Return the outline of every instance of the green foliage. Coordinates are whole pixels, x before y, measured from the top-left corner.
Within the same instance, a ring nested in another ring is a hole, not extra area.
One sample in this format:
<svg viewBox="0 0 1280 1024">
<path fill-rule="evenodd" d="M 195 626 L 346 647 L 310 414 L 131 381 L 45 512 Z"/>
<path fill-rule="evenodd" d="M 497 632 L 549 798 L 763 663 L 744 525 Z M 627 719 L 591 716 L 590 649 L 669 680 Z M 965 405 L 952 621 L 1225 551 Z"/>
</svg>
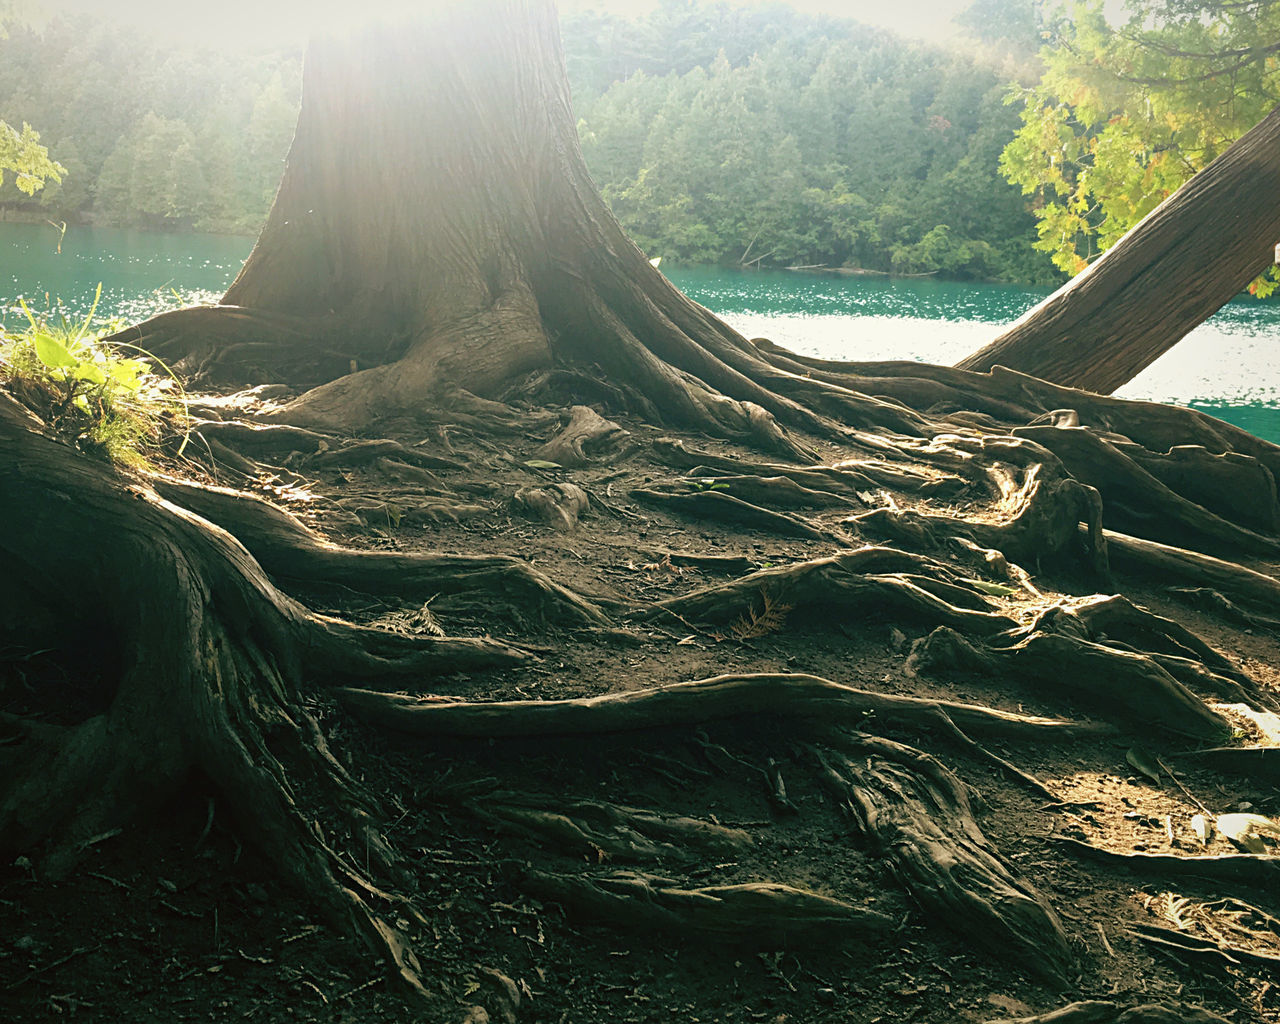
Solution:
<svg viewBox="0 0 1280 1024">
<path fill-rule="evenodd" d="M 278 183 L 296 119 L 300 92 L 300 55 L 294 52 L 230 54 L 196 50 L 183 51 L 83 17 L 72 22 L 54 18 L 38 28 L 10 23 L 7 38 L 0 34 L 0 116 L 10 124 L 35 123 L 62 165 L 40 173 L 50 184 L 37 198 L 10 179 L 0 183 L 0 206 L 23 211 L 30 217 L 158 229 L 253 233 L 261 226 Z M 6 166 L 6 134 L 0 125 L 0 167 Z"/>
<path fill-rule="evenodd" d="M 45 180 L 61 181 L 62 174 L 66 173 L 66 168 L 51 159 L 46 148 L 40 144 L 40 135 L 23 121 L 21 132 L 0 119 L 0 185 L 4 184 L 6 172 L 12 172 L 16 189 L 27 196 L 34 195 L 44 184 Z"/>
<path fill-rule="evenodd" d="M 1102 0 L 1080 0 L 1049 27 L 1050 40 L 1041 53 L 1045 71 L 1039 83 L 1013 97 L 1022 102 L 1022 127 L 1003 152 L 1000 166 L 1007 178 L 1036 200 L 1038 222 L 1038 246 L 1062 270 L 1076 274 L 1260 119 L 1280 101 L 1280 0 L 1190 2 L 1186 0 L 1125 0 L 1126 21 L 1110 24 Z M 1264 295 L 1276 286 L 1274 278 L 1255 282 L 1251 290 Z"/>
<path fill-rule="evenodd" d="M 154 358 L 128 344 L 102 342 L 101 338 L 122 326 L 112 323 L 95 330 L 92 325 L 101 291 L 100 285 L 89 313 L 82 322 L 69 322 L 65 316 L 38 316 L 20 299 L 20 306 L 28 327 L 13 334 L 0 327 L 0 384 L 40 418 L 54 434 L 83 451 L 131 466 L 145 465 L 147 455 L 176 424 L 186 420 L 184 395 L 172 375 L 158 375 L 153 368 Z"/>
<path fill-rule="evenodd" d="M 847 21 L 811 18 L 782 7 L 743 8 L 667 2 L 645 20 L 629 21 L 594 13 L 565 19 L 564 31 L 585 159 L 609 204 L 638 245 L 652 254 L 693 263 L 856 266 L 874 270 L 1051 283 L 1058 278 L 1051 264 L 1032 248 L 1034 220 L 1019 193 L 1000 178 L 996 164 L 1018 121 L 1004 102 L 1006 68 L 950 54 Z"/>
</svg>

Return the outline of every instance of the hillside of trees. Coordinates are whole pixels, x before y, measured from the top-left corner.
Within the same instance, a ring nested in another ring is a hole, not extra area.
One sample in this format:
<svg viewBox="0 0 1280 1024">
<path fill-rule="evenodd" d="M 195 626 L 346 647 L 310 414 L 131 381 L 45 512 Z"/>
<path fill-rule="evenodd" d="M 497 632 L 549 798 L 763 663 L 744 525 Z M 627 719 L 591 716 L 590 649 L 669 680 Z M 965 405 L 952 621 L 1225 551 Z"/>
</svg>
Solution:
<svg viewBox="0 0 1280 1024">
<path fill-rule="evenodd" d="M 641 20 L 587 12 L 565 18 L 563 31 L 584 151 L 593 175 L 628 232 L 651 254 L 689 262 L 848 266 L 884 271 L 1047 283 L 1061 279 L 1048 258 L 1034 250 L 1035 223 L 1025 198 L 999 175 L 999 155 L 1020 125 L 1017 108 L 1005 103 L 1011 77 L 1029 67 L 988 46 L 982 58 L 926 47 L 850 21 L 802 15 L 782 6 L 739 8 L 672 0 Z M 38 30 L 16 26 L 0 44 L 0 118 L 14 125 L 30 122 L 67 173 L 32 199 L 8 183 L 0 190 L 0 215 L 157 229 L 255 233 L 270 205 L 292 134 L 300 88 L 300 53 L 231 53 L 165 48 L 103 23 L 53 22 Z"/>
</svg>

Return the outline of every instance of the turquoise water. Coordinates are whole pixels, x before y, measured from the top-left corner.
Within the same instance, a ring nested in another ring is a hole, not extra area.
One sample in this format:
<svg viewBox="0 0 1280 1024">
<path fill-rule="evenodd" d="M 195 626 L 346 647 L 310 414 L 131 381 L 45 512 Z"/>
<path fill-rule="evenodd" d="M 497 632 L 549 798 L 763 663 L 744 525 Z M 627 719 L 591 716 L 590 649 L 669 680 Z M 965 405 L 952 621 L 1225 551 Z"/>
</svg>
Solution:
<svg viewBox="0 0 1280 1024">
<path fill-rule="evenodd" d="M 35 310 L 63 308 L 71 315 L 84 315 L 90 309 L 97 284 L 102 283 L 102 298 L 97 312 L 104 317 L 120 317 L 132 322 L 180 304 L 173 291 L 182 295 L 183 303 L 216 301 L 237 273 L 252 246 L 253 239 L 225 236 L 164 234 L 118 229 L 70 227 L 59 245 L 59 229 L 50 225 L 0 223 L 0 318 L 10 327 L 26 322 L 13 308 L 19 295 Z"/>
<path fill-rule="evenodd" d="M 930 278 L 904 279 L 818 276 L 780 271 L 750 272 L 663 266 L 663 272 L 680 288 L 748 336 L 763 336 L 805 354 L 844 360 L 910 359 L 949 364 L 982 346 L 1045 295 L 1044 291 L 1006 285 L 947 282 Z M 180 303 L 215 301 L 232 280 L 252 245 L 252 239 L 209 235 L 167 235 L 111 229 L 70 228 L 57 251 L 60 232 L 50 225 L 0 224 L 0 309 L 4 324 L 17 326 L 23 318 L 12 309 L 21 295 L 36 309 L 62 306 L 70 315 L 86 313 L 98 282 L 104 287 L 99 313 L 135 321 Z M 1280 443 L 1280 304 L 1237 299 L 1196 330 L 1119 392 L 1123 396 L 1192 405 Z"/>
</svg>

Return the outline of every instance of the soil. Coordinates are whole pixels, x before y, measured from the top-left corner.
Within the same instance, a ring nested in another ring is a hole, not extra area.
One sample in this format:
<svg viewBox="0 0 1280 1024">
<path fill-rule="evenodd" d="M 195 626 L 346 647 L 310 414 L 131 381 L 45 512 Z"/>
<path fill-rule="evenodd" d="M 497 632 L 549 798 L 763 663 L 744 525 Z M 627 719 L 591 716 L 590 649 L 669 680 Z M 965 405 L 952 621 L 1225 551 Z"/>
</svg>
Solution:
<svg viewBox="0 0 1280 1024">
<path fill-rule="evenodd" d="M 1204 851 L 1191 817 L 1243 810 L 1280 817 L 1275 785 L 1209 772 L 1167 733 L 1130 731 L 1057 743 L 986 740 L 988 747 L 1060 794 L 1051 804 L 939 731 L 906 733 L 868 722 L 869 730 L 934 753 L 972 789 L 982 831 L 1059 912 L 1078 962 L 1065 991 L 1027 976 L 1010 957 L 929 921 L 819 783 L 812 765 L 810 724 L 774 717 L 584 738 L 426 740 L 374 728 L 348 715 L 318 688 L 313 708 L 334 751 L 389 809 L 385 834 L 412 866 L 403 888 L 424 917 L 407 929 L 435 998 L 425 1007 L 398 987 L 380 963 L 315 917 L 306 895 L 283 886 L 223 799 L 195 779 L 164 814 L 93 842 L 77 872 L 54 884 L 23 857 L 0 868 L 0 1018 L 10 1021 L 499 1021 L 984 1022 L 1041 1013 L 1078 999 L 1201 1004 L 1233 1021 L 1280 1021 L 1275 967 L 1171 949 L 1138 936 L 1139 926 L 1154 925 L 1280 957 L 1278 925 L 1222 901 L 1236 899 L 1280 916 L 1280 889 L 1197 877 L 1169 877 L 1084 858 L 1063 836 L 1119 852 L 1234 853 L 1220 836 Z M 690 518 L 634 498 L 632 492 L 674 474 L 650 455 L 652 440 L 670 433 L 614 416 L 631 433 L 623 450 L 574 470 L 551 467 L 537 454 L 560 424 L 498 439 L 461 429 L 427 439 L 406 429 L 398 439 L 447 454 L 458 466 L 414 473 L 396 460 L 321 472 L 297 458 L 250 482 L 223 468 L 218 481 L 252 486 L 340 544 L 367 549 L 516 555 L 565 586 L 617 609 L 612 633 L 579 631 L 465 596 L 422 594 L 407 602 L 376 600 L 338 588 L 305 591 L 278 582 L 312 608 L 392 629 L 494 637 L 532 646 L 539 657 L 516 669 L 430 679 L 427 692 L 484 700 L 580 697 L 741 672 L 801 672 L 880 692 L 981 703 L 1001 710 L 1090 721 L 1098 710 L 1060 699 L 1050 678 L 1035 686 L 959 671 L 935 675 L 907 670 L 910 646 L 933 628 L 887 611 L 853 615 L 762 606 L 727 627 L 711 628 L 673 615 L 651 622 L 624 613 L 752 570 L 832 553 L 838 545 Z M 639 929 L 626 920 L 588 920 L 530 892 L 529 867 L 569 871 L 609 859 L 605 851 L 499 828 L 468 811 L 468 793 L 541 792 L 554 808 L 585 799 L 683 814 L 747 831 L 753 842 L 736 856 L 660 866 L 685 887 L 775 880 L 883 912 L 896 923 L 887 934 L 843 940 L 739 931 L 716 935 Z M 1280 642 L 1189 605 L 1157 581 L 1122 579 L 1123 591 L 1135 602 L 1181 623 L 1242 665 L 1264 689 L 1280 689 Z M 555 529 L 513 499 L 520 488 L 576 482 L 591 502 L 573 530 Z M 1000 599 L 1016 618 L 1059 596 L 1095 592 L 1083 575 L 1035 573 L 1042 601 L 1023 593 Z M 848 509 L 828 509 L 813 518 L 832 533 L 847 529 Z M 734 445 L 690 437 L 685 441 L 736 458 Z M 449 513 L 431 491 L 460 495 Z"/>
</svg>

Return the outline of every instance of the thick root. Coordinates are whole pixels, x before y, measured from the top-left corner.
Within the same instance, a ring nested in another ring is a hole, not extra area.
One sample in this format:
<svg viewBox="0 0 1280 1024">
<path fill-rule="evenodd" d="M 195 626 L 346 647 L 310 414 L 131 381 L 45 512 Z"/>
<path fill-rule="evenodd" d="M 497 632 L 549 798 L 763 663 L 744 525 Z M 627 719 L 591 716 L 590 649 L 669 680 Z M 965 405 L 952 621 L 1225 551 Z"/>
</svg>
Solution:
<svg viewBox="0 0 1280 1024">
<path fill-rule="evenodd" d="M 762 883 L 684 888 L 672 880 L 634 873 L 617 873 L 610 876 L 568 875 L 530 870 L 521 881 L 524 887 L 539 898 L 555 900 L 571 911 L 611 925 L 686 934 L 696 932 L 715 934 L 727 943 L 767 949 L 786 944 L 830 941 L 834 938 L 867 938 L 888 934 L 898 923 L 885 915 L 809 891 L 775 883 Z"/>
<path fill-rule="evenodd" d="M 968 733 L 1035 736 L 1108 733 L 1108 726 L 1020 715 L 972 705 L 874 693 L 807 675 L 754 674 L 721 676 L 699 681 L 570 700 L 478 702 L 442 697 L 413 697 L 353 689 L 338 691 L 340 699 L 353 713 L 376 724 L 415 735 L 438 735 L 503 738 L 549 735 L 594 735 L 670 726 L 689 726 L 717 720 L 765 714 L 858 725 L 874 714 L 877 721 L 927 727 L 936 724 L 939 708 Z"/>
<path fill-rule="evenodd" d="M 762 593 L 772 606 L 796 610 L 823 609 L 825 614 L 854 611 L 897 614 L 921 622 L 943 625 L 984 636 L 1015 628 L 1017 622 L 1000 612 L 977 588 L 958 579 L 949 568 L 929 558 L 887 548 L 871 546 L 789 566 L 764 569 L 742 578 L 708 587 L 659 603 L 642 614 L 650 620 L 673 614 L 685 620 L 725 625 L 754 608 Z"/>
<path fill-rule="evenodd" d="M 285 511 L 261 499 L 241 492 L 166 481 L 155 481 L 156 491 L 232 533 L 272 577 L 280 581 L 310 586 L 339 587 L 370 594 L 421 599 L 439 594 L 446 598 L 440 606 L 447 605 L 449 596 L 473 594 L 491 608 L 498 596 L 521 608 L 524 614 L 535 611 L 550 619 L 583 625 L 601 625 L 609 620 L 603 611 L 592 602 L 555 583 L 522 560 L 502 556 L 405 554 L 351 550 L 329 543 Z"/>
<path fill-rule="evenodd" d="M 1053 836 L 1054 841 L 1069 851 L 1094 860 L 1129 868 L 1135 872 L 1155 878 L 1194 876 L 1240 882 L 1259 891 L 1274 891 L 1280 883 L 1280 859 L 1264 854 L 1234 854 L 1191 856 L 1139 852 L 1125 853 L 1109 850 L 1066 836 Z"/>
<path fill-rule="evenodd" d="M 1042 698 L 1076 700 L 1084 697 L 1099 707 L 1122 711 L 1124 719 L 1132 724 L 1156 723 L 1178 733 L 1196 738 L 1221 740 L 1230 734 L 1230 725 L 1150 658 L 1054 634 L 1032 633 L 1009 647 L 984 647 L 970 642 L 954 630 L 941 626 L 914 646 L 908 669 L 936 675 L 958 670 L 989 676 L 999 676 L 1036 686 Z"/>
<path fill-rule="evenodd" d="M 964 785 L 932 757 L 891 741 L 864 736 L 851 736 L 839 752 L 818 752 L 828 790 L 839 805 L 847 808 L 861 831 L 925 911 L 971 940 L 1017 959 L 1036 974 L 1057 985 L 1064 984 L 1074 959 L 1060 920 L 1040 894 L 1001 860 L 976 823 Z"/>
<path fill-rule="evenodd" d="M 589 464 L 594 458 L 620 445 L 630 434 L 616 423 L 605 419 L 589 407 L 579 405 L 572 408 L 569 421 L 553 439 L 537 451 L 536 458 L 552 462 L 564 467 L 575 467 Z"/>
<path fill-rule="evenodd" d="M 666 815 L 644 809 L 589 801 L 576 801 L 563 807 L 549 808 L 544 800 L 518 794 L 495 793 L 468 800 L 466 804 L 471 813 L 498 829 L 526 834 L 564 849 L 571 854 L 603 860 L 688 862 L 708 855 L 717 859 L 733 858 L 753 844 L 748 832 L 685 816 Z"/>
</svg>

